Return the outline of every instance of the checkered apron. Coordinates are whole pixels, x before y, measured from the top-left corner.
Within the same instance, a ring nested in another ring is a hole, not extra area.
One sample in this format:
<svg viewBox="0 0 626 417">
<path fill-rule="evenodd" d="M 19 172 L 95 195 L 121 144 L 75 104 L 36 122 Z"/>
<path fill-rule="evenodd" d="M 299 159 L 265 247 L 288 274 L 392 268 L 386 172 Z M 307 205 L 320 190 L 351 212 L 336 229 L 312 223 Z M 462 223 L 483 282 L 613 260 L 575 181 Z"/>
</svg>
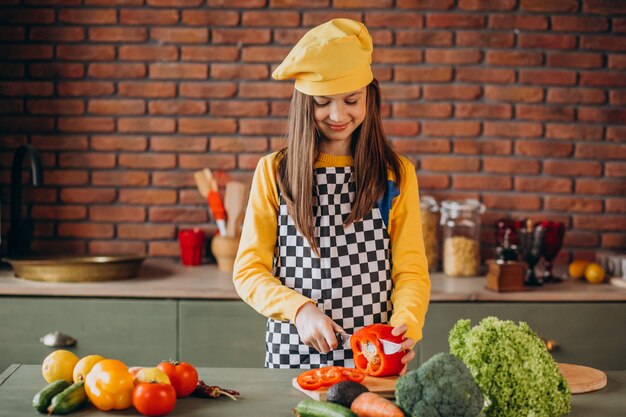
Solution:
<svg viewBox="0 0 626 417">
<path fill-rule="evenodd" d="M 355 192 L 355 184 L 351 177 L 352 167 L 316 168 L 316 184 L 313 191 L 314 199 L 315 234 L 317 238 L 321 256 L 317 257 L 304 237 L 298 232 L 281 195 L 278 219 L 278 236 L 274 259 L 273 273 L 285 285 L 316 301 L 318 308 L 350 334 L 360 327 L 376 323 L 387 323 L 391 313 L 391 295 L 392 285 L 390 270 L 389 236 L 379 208 L 375 206 L 364 219 L 344 227 L 344 220 L 350 213 Z M 353 367 L 352 350 L 340 347 L 324 355 L 301 342 L 295 325 L 288 321 L 279 321 L 268 319 L 266 330 L 266 353 L 265 366 L 269 368 L 314 368 L 333 365 Z"/>
</svg>

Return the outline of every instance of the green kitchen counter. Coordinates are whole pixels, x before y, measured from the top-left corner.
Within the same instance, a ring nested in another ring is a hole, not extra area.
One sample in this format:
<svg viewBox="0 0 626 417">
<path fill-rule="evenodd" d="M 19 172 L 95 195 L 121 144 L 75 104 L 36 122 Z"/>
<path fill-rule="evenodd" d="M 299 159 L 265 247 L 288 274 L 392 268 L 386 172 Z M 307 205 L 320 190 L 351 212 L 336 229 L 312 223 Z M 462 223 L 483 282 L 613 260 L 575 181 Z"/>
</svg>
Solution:
<svg viewBox="0 0 626 417">
<path fill-rule="evenodd" d="M 216 399 L 185 398 L 178 400 L 174 410 L 168 415 L 172 417 L 181 416 L 191 417 L 195 416 L 280 417 L 293 416 L 291 409 L 301 400 L 308 397 L 291 387 L 291 379 L 298 374 L 299 370 L 274 370 L 258 368 L 199 368 L 199 375 L 206 383 L 237 390 L 242 394 L 237 402 L 224 397 Z M 32 399 L 35 393 L 46 385 L 40 374 L 40 365 L 11 365 L 0 377 L 0 417 L 26 417 L 39 415 L 32 407 Z M 623 416 L 626 408 L 626 371 L 608 373 L 608 385 L 602 391 L 572 396 L 572 417 L 602 417 Z M 90 405 L 70 415 L 75 416 L 140 416 L 133 407 L 126 410 L 104 413 Z"/>
</svg>

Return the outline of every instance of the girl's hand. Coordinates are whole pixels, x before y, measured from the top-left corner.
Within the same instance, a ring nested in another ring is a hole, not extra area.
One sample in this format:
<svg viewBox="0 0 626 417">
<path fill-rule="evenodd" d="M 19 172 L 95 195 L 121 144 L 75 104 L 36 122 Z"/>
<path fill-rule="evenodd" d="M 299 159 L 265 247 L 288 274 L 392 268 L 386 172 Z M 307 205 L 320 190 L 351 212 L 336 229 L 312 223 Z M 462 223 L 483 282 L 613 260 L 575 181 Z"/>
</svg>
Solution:
<svg viewBox="0 0 626 417">
<path fill-rule="evenodd" d="M 404 375 L 407 370 L 407 364 L 415 358 L 415 353 L 412 348 L 415 342 L 412 338 L 405 338 L 401 344 L 402 348 L 406 353 L 400 361 L 405 365 L 403 369 L 400 373 L 400 375 Z M 401 324 L 392 330 L 392 335 L 396 336 L 404 334 L 409 329 L 405 324 Z"/>
<path fill-rule="evenodd" d="M 338 347 L 338 342 L 335 333 L 344 333 L 343 329 L 327 316 L 323 313 L 312 303 L 308 302 L 298 310 L 295 319 L 295 325 L 301 340 L 306 345 L 314 348 L 319 352 L 325 354 Z"/>
</svg>

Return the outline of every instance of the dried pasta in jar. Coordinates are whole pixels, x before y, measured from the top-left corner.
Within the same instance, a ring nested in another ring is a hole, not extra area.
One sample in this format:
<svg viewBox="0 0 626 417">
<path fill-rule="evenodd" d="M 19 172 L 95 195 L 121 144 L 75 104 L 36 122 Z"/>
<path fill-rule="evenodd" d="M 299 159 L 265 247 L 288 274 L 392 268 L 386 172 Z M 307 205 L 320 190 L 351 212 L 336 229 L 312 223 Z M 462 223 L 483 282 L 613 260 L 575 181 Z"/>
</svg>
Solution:
<svg viewBox="0 0 626 417">
<path fill-rule="evenodd" d="M 455 277 L 462 276 L 474 276 L 478 274 L 479 268 L 479 242 L 469 238 L 461 236 L 447 237 L 444 242 L 444 253 L 443 257 L 444 263 L 444 274 Z"/>
</svg>

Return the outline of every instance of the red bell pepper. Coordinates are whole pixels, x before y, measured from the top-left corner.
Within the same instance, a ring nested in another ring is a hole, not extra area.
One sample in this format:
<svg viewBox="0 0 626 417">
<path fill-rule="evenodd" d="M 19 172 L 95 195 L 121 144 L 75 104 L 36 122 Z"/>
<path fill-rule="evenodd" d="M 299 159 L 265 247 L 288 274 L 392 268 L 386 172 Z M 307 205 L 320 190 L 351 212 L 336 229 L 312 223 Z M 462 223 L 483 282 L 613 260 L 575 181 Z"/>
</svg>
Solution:
<svg viewBox="0 0 626 417">
<path fill-rule="evenodd" d="M 339 382 L 349 380 L 360 383 L 365 378 L 365 374 L 358 369 L 341 367 L 342 366 L 327 366 L 316 369 L 312 369 L 301 373 L 296 380 L 300 387 L 306 390 L 315 390 L 333 385 Z"/>
<path fill-rule="evenodd" d="M 377 377 L 397 375 L 401 372 L 405 365 L 400 361 L 406 352 L 401 351 L 388 355 L 384 353 L 383 346 L 380 339 L 396 343 L 402 343 L 404 339 L 401 335 L 396 336 L 392 335 L 393 326 L 382 324 L 375 324 L 366 326 L 354 333 L 350 340 L 350 344 L 353 352 L 355 367 L 369 375 Z"/>
</svg>

